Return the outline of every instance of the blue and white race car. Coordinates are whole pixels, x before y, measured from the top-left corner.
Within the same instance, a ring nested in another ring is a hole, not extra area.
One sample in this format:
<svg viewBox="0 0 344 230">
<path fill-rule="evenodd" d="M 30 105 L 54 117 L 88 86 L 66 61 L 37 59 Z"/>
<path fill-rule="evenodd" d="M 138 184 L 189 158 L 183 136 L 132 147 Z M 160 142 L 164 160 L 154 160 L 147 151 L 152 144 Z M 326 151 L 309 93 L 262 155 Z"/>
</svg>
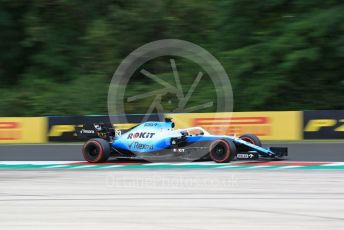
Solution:
<svg viewBox="0 0 344 230">
<path fill-rule="evenodd" d="M 287 148 L 281 147 L 277 147 L 263 148 L 261 142 L 258 137 L 252 134 L 246 134 L 239 137 L 231 136 L 210 135 L 207 131 L 200 127 L 194 127 L 174 130 L 175 125 L 171 119 L 167 119 L 163 122 L 159 122 L 149 121 L 136 126 L 122 134 L 114 129 L 111 125 L 99 124 L 85 125 L 76 130 L 78 135 L 90 138 L 84 145 L 82 151 L 85 160 L 91 163 L 98 163 L 105 162 L 111 157 L 119 159 L 123 158 L 138 159 L 155 162 L 160 161 L 182 161 L 211 160 L 218 163 L 225 163 L 236 159 L 245 160 L 255 160 L 259 159 L 280 160 L 285 159 L 288 155 Z"/>
</svg>

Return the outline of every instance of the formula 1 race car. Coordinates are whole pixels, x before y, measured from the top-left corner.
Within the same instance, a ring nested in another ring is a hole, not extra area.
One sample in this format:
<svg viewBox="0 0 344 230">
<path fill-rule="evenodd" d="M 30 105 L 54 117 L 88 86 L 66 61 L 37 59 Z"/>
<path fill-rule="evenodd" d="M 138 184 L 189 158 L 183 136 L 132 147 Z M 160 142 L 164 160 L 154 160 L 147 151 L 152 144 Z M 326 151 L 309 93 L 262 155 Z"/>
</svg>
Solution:
<svg viewBox="0 0 344 230">
<path fill-rule="evenodd" d="M 281 147 L 277 147 L 263 148 L 261 142 L 258 137 L 252 134 L 246 134 L 239 137 L 212 135 L 200 127 L 194 127 L 183 129 L 174 130 L 175 125 L 173 121 L 167 118 L 164 122 L 155 122 L 151 121 L 143 123 L 134 127 L 122 134 L 113 128 L 111 124 L 97 124 L 85 125 L 76 129 L 76 134 L 90 139 L 84 145 L 82 151 L 85 160 L 91 163 L 98 163 L 107 161 L 110 157 L 119 158 L 141 159 L 149 161 L 182 161 L 211 160 L 218 163 L 224 163 L 229 162 L 235 159 L 246 160 L 256 160 L 260 159 L 277 160 L 285 160 L 288 154 L 287 148 Z"/>
</svg>

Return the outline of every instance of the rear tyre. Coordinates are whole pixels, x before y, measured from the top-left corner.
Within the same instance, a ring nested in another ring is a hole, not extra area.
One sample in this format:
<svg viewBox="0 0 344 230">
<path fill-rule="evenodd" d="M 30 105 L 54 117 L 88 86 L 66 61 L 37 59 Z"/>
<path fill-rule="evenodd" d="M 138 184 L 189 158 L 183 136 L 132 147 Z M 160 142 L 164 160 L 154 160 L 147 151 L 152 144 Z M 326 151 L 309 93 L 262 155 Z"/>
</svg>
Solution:
<svg viewBox="0 0 344 230">
<path fill-rule="evenodd" d="M 95 138 L 87 141 L 84 145 L 82 150 L 84 159 L 89 162 L 92 163 L 99 163 L 107 161 L 110 155 L 111 150 L 110 149 L 110 144 L 106 141 L 103 139 L 99 138 Z"/>
<path fill-rule="evenodd" d="M 225 163 L 229 162 L 234 159 L 235 155 L 236 157 L 237 152 L 235 144 L 231 141 L 222 140 L 221 138 L 221 140 L 217 140 L 212 142 L 210 145 L 209 149 L 209 153 L 210 159 L 217 163 Z"/>
<path fill-rule="evenodd" d="M 256 145 L 260 147 L 262 146 L 262 144 L 260 140 L 256 135 L 252 134 L 245 134 L 239 137 L 240 139 L 250 143 Z"/>
</svg>

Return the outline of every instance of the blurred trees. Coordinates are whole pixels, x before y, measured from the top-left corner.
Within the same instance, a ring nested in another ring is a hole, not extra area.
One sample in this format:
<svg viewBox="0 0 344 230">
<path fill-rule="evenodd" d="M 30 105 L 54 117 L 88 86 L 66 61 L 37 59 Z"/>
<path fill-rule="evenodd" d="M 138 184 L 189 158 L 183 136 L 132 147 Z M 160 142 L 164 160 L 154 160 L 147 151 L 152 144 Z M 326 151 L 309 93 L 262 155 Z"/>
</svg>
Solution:
<svg viewBox="0 0 344 230">
<path fill-rule="evenodd" d="M 343 34 L 344 6 L 340 1 L 300 0 L 296 1 L 286 0 L 252 1 L 245 0 L 191 1 L 175 0 L 101 0 L 97 1 L 65 0 L 43 0 L 23 1 L 0 0 L 0 116 L 18 116 L 92 114 L 107 114 L 107 89 L 113 73 L 123 58 L 136 48 L 150 41 L 167 38 L 176 38 L 193 42 L 209 50 L 226 68 L 233 86 L 235 103 L 234 111 L 269 110 L 338 109 L 344 109 L 344 81 L 343 74 L 344 38 Z M 196 73 L 186 63 L 176 64 L 181 75 L 194 78 Z M 144 84 L 144 79 L 137 78 L 137 87 L 132 88 L 132 93 L 150 91 L 150 84 Z M 212 93 L 204 90 L 205 94 L 196 94 L 189 103 L 193 104 Z M 165 66 L 155 65 L 155 71 L 164 75 L 171 71 Z M 138 103 L 135 107 L 129 108 L 130 112 L 137 113 L 142 109 Z"/>
<path fill-rule="evenodd" d="M 255 4 L 239 1 L 226 1 L 223 7 L 230 9 L 230 13 L 223 17 L 221 32 L 226 39 L 222 44 L 223 54 L 227 70 L 232 71 L 233 87 L 237 103 L 235 108 L 239 110 L 277 110 L 332 109 L 344 109 L 343 101 L 344 97 L 343 59 L 344 54 L 343 45 L 344 39 L 343 35 L 344 5 L 338 3 L 341 1 L 330 1 L 322 2 L 318 0 L 286 1 L 278 0 L 260 1 Z"/>
</svg>

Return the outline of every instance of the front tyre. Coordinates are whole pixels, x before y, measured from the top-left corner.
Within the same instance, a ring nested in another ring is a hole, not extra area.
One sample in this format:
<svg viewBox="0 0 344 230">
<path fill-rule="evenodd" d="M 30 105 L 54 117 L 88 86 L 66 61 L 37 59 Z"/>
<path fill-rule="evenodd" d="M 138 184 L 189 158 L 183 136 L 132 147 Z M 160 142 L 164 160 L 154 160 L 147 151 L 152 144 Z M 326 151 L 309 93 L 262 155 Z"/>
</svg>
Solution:
<svg viewBox="0 0 344 230">
<path fill-rule="evenodd" d="M 106 141 L 103 139 L 99 138 L 95 138 L 87 141 L 84 145 L 82 150 L 84 159 L 89 162 L 92 163 L 99 163 L 107 161 L 110 155 L 111 150 L 110 149 L 110 144 Z"/>
<path fill-rule="evenodd" d="M 234 159 L 235 155 L 236 157 L 237 152 L 235 144 L 231 141 L 221 140 L 223 139 L 219 140 L 216 140 L 211 143 L 209 149 L 209 155 L 211 159 L 212 160 L 217 163 L 225 163 L 229 162 Z"/>
</svg>

